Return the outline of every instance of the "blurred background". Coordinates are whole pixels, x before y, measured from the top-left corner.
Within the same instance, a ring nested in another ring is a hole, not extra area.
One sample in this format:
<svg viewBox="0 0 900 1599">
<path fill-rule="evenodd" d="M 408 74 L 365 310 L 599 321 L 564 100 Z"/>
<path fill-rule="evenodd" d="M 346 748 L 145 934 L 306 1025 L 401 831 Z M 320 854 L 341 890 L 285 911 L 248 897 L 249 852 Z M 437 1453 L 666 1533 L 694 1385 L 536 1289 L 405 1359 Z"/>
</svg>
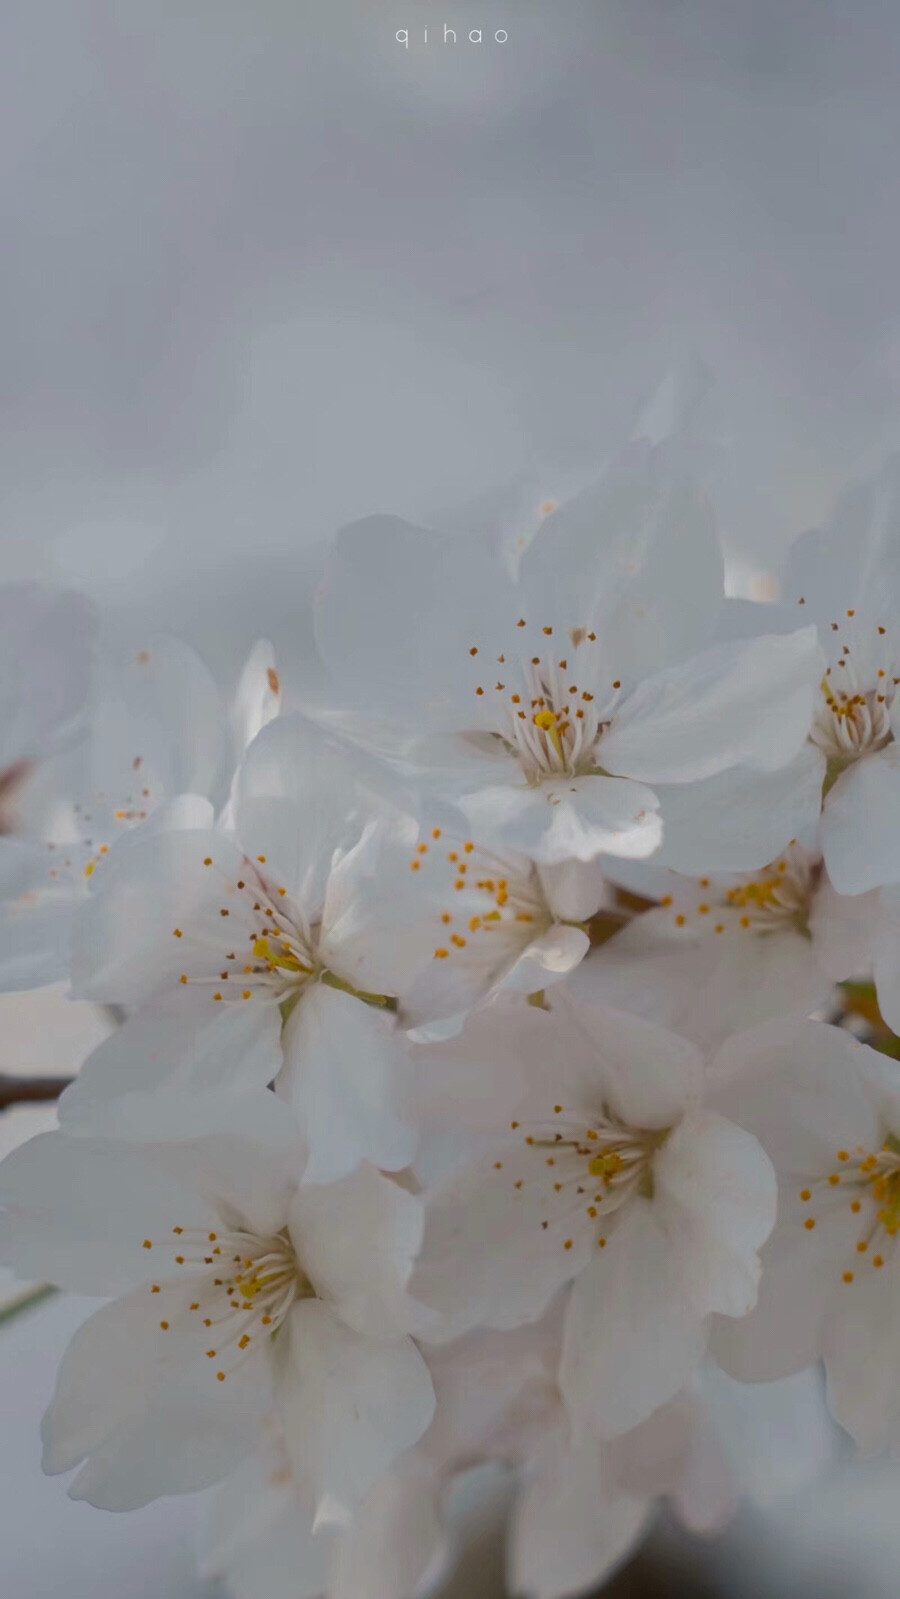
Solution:
<svg viewBox="0 0 900 1599">
<path fill-rule="evenodd" d="M 86 589 L 125 630 L 160 625 L 187 636 L 227 679 L 256 635 L 268 633 L 289 670 L 310 670 L 309 608 L 323 541 L 345 520 L 379 510 L 427 521 L 522 477 L 555 498 L 603 464 L 669 371 L 705 372 L 706 471 L 735 574 L 778 571 L 789 536 L 820 519 L 838 486 L 900 439 L 900 165 L 900 7 L 892 0 L 198 0 L 6 0 L 0 12 L 0 581 L 37 576 Z M 622 1581 L 622 1594 L 895 1593 L 900 1482 L 893 1467 L 849 1468 L 824 1429 L 818 1389 L 760 1402 L 749 1506 L 734 1533 L 699 1551 L 666 1532 Z M 193 1596 L 190 1505 L 165 1503 L 125 1522 L 66 1502 L 63 1484 L 39 1478 L 37 1422 L 78 1307 L 52 1300 L 0 1326 L 0 1472 L 13 1540 L 5 1540 L 3 1589 L 15 1599 Z M 2 1002 L 3 1069 L 70 1071 L 94 1041 L 98 1021 L 47 995 Z M 499 1593 L 495 1559 L 486 1545 L 460 1591 Z M 4 1144 L 32 1129 L 33 1110 L 0 1118 Z M 751 1427 L 731 1394 L 732 1423 L 742 1437 Z M 808 1486 L 819 1449 L 831 1464 Z"/>
</svg>

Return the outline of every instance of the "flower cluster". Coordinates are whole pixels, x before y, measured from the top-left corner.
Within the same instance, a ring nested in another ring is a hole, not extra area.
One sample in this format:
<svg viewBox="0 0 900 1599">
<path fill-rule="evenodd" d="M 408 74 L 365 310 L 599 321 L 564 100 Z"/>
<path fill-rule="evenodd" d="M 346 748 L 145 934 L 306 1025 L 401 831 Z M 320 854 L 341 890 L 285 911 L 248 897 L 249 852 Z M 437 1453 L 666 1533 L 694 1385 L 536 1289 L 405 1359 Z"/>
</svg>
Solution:
<svg viewBox="0 0 900 1599">
<path fill-rule="evenodd" d="M 440 536 L 385 517 L 354 524 L 333 542 L 317 601 L 317 646 L 330 684 L 325 695 L 291 683 L 287 709 L 270 647 L 254 648 L 230 705 L 193 651 L 169 637 L 113 649 L 77 598 L 32 590 L 0 592 L 0 986 L 10 991 L 70 976 L 74 996 L 107 1006 L 118 1022 L 59 1102 L 59 1128 L 20 1147 L 1 1166 L 0 1259 L 19 1273 L 104 1299 L 69 1346 L 44 1423 L 45 1469 L 76 1472 L 70 1493 L 111 1510 L 218 1484 L 206 1519 L 204 1567 L 246 1598 L 419 1599 L 451 1559 L 446 1504 L 455 1479 L 488 1460 L 516 1469 L 508 1545 L 510 1590 L 537 1599 L 562 1599 L 601 1582 L 634 1546 L 661 1498 L 697 1531 L 721 1524 L 735 1491 L 706 1395 L 711 1364 L 750 1382 L 825 1363 L 831 1411 L 862 1448 L 900 1446 L 900 1390 L 892 1369 L 900 1319 L 900 831 L 900 483 L 893 468 L 843 500 L 829 530 L 797 541 L 778 605 L 728 600 L 711 506 L 659 448 L 633 444 L 594 487 L 545 515 L 515 555 L 485 534 Z"/>
</svg>

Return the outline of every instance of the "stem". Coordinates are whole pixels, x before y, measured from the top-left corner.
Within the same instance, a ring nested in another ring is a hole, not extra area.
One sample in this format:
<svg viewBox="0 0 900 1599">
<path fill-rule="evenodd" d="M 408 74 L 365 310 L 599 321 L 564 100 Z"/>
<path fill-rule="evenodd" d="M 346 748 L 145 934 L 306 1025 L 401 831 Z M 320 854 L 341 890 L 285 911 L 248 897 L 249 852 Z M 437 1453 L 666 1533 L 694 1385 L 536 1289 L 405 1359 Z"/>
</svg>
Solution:
<svg viewBox="0 0 900 1599">
<path fill-rule="evenodd" d="M 0 1325 L 11 1320 L 19 1314 L 35 1306 L 58 1291 L 52 1284 L 38 1284 L 32 1288 L 24 1290 L 19 1294 L 0 1307 Z"/>
<path fill-rule="evenodd" d="M 0 1113 L 18 1104 L 55 1102 L 74 1079 L 67 1077 L 23 1077 L 0 1074 Z"/>
</svg>

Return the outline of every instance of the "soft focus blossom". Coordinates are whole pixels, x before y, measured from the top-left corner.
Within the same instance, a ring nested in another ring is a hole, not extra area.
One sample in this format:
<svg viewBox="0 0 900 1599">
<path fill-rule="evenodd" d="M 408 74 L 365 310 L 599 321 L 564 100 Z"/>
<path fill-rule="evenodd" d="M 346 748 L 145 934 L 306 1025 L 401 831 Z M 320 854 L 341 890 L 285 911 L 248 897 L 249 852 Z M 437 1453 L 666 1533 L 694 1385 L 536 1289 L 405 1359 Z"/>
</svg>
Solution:
<svg viewBox="0 0 900 1599">
<path fill-rule="evenodd" d="M 754 875 L 714 873 L 691 879 L 657 869 L 642 878 L 645 892 L 655 889 L 656 906 L 635 917 L 598 950 L 578 978 L 578 990 L 619 1008 L 633 1011 L 683 1034 L 704 1047 L 713 1047 L 733 1033 L 780 1014 L 808 1014 L 827 1005 L 837 980 L 868 975 L 872 962 L 872 939 L 879 920 L 877 893 L 847 898 L 834 892 L 819 854 L 794 842 L 775 860 Z"/>
<path fill-rule="evenodd" d="M 16 844 L 32 864 L 28 880 L 0 906 L 0 988 L 21 989 L 55 981 L 68 972 L 73 918 L 86 895 L 90 878 L 103 867 L 117 839 L 141 827 L 165 827 L 184 814 L 189 794 L 222 805 L 243 744 L 278 710 L 278 681 L 268 644 L 257 645 L 244 667 L 233 706 L 229 709 L 207 667 L 190 648 L 177 639 L 159 636 L 130 651 L 98 644 L 90 661 L 74 662 L 68 673 L 72 693 L 83 677 L 85 735 L 72 749 L 38 765 L 20 797 Z"/>
<path fill-rule="evenodd" d="M 413 1294 L 438 1313 L 439 1323 L 429 1336 L 450 1338 L 475 1325 L 506 1328 L 538 1318 L 563 1283 L 576 1281 L 566 1316 L 560 1382 L 578 1436 L 612 1437 L 637 1425 L 683 1386 L 703 1354 L 711 1312 L 741 1317 L 755 1304 L 760 1248 L 775 1221 L 775 1182 L 770 1164 L 756 1139 L 703 1105 L 704 1064 L 695 1046 L 638 1018 L 583 1003 L 576 1012 L 555 1008 L 550 1016 L 529 1006 L 507 1012 L 497 1007 L 473 1019 L 457 1040 L 434 1046 L 421 1069 L 435 1079 L 440 1115 L 448 1117 L 457 1059 L 464 1061 L 459 1090 L 471 1106 L 471 1079 L 482 1075 L 482 1155 L 448 1173 L 428 1195 L 424 1248 L 413 1278 Z"/>
<path fill-rule="evenodd" d="M 895 824 L 900 794 L 900 755 L 896 742 L 900 703 L 900 627 L 897 620 L 900 592 L 900 482 L 897 463 L 892 461 L 874 478 L 846 493 L 827 532 L 808 534 L 793 546 L 785 587 L 785 601 L 796 602 L 796 616 L 816 622 L 827 659 L 810 733 L 810 742 L 819 753 L 824 781 L 822 848 L 831 880 L 841 894 L 858 894 L 882 884 L 900 881 L 900 838 Z"/>
<path fill-rule="evenodd" d="M 232 802 L 234 831 L 217 827 L 208 807 L 190 827 L 155 831 L 117 851 L 81 919 L 73 976 L 81 996 L 142 1008 L 91 1057 L 62 1111 L 91 1126 L 108 1102 L 112 1117 L 123 1094 L 144 1096 L 165 1083 L 193 1091 L 207 1087 L 261 1089 L 278 1077 L 279 1092 L 292 1103 L 310 1147 L 309 1180 L 345 1175 L 364 1156 L 391 1170 L 409 1163 L 415 1137 L 402 1112 L 403 1038 L 396 1025 L 396 952 L 389 931 L 378 941 L 378 898 L 364 889 L 386 842 L 402 848 L 404 872 L 418 830 L 361 786 L 345 754 L 299 718 L 273 721 L 251 746 L 238 775 Z M 411 958 L 422 959 L 421 932 Z"/>
<path fill-rule="evenodd" d="M 895 1244 L 900 1225 L 900 1075 L 895 1064 L 839 1029 L 814 1022 L 768 1023 L 729 1041 L 716 1063 L 722 1086 L 716 1099 L 761 1139 L 779 1173 L 779 1212 L 776 1228 L 765 1250 L 758 1305 L 744 1324 L 730 1323 L 718 1327 L 713 1348 L 726 1370 L 746 1379 L 772 1379 L 825 1359 L 830 1404 L 836 1416 L 864 1449 L 895 1447 L 900 1439 L 900 1409 L 894 1377 L 895 1351 L 900 1321 L 900 1257 Z"/>
<path fill-rule="evenodd" d="M 814 632 L 715 642 L 722 591 L 721 560 L 710 510 L 696 490 L 672 478 L 652 451 L 636 447 L 591 490 L 547 517 L 523 557 L 514 583 L 484 540 L 438 536 L 384 517 L 348 527 L 336 542 L 320 599 L 317 637 L 336 687 L 355 713 L 357 738 L 376 746 L 384 719 L 403 729 L 416 780 L 457 798 L 479 838 L 498 847 L 514 848 L 543 863 L 592 859 L 601 852 L 637 859 L 653 853 L 663 835 L 655 784 L 695 784 L 737 767 L 752 775 L 785 766 L 805 739 L 821 665 Z"/>
<path fill-rule="evenodd" d="M 304 1152 L 288 1108 L 267 1093 L 237 1107 L 225 1097 L 185 1099 L 160 1095 L 156 1121 L 147 1112 L 141 1145 L 47 1133 L 14 1151 L 0 1169 L 0 1184 L 7 1209 L 0 1236 L 3 1261 L 25 1275 L 49 1279 L 75 1291 L 113 1297 L 81 1327 L 66 1354 L 43 1428 L 45 1469 L 56 1473 L 80 1466 L 69 1493 L 109 1509 L 131 1509 L 163 1494 L 188 1492 L 220 1480 L 252 1449 L 272 1402 L 277 1405 L 292 1466 L 317 1507 L 350 1507 L 430 1422 L 434 1400 L 427 1368 L 405 1331 L 408 1315 L 404 1290 L 421 1232 L 421 1206 L 413 1196 L 367 1165 L 337 1184 L 301 1186 Z"/>
<path fill-rule="evenodd" d="M 275 1425 L 257 1450 L 219 1490 L 204 1526 L 203 1574 L 225 1578 L 236 1599 L 419 1599 L 452 1564 L 459 1533 L 448 1504 L 451 1483 L 475 1466 L 492 1460 L 516 1471 L 517 1490 L 507 1537 L 507 1572 L 511 1592 L 536 1599 L 562 1599 L 603 1582 L 634 1548 L 662 1498 L 692 1530 L 712 1531 L 725 1521 L 735 1502 L 732 1473 L 699 1395 L 688 1389 L 633 1432 L 613 1442 L 572 1448 L 569 1424 L 556 1380 L 561 1321 L 556 1309 L 541 1323 L 509 1333 L 472 1332 L 446 1348 L 427 1351 L 438 1403 L 435 1418 L 420 1442 L 375 1486 L 349 1522 L 316 1525 Z"/>
<path fill-rule="evenodd" d="M 715 521 L 704 493 L 683 475 L 670 397 L 596 483 L 569 501 L 533 500 L 534 484 L 458 513 L 461 531 L 427 532 L 386 516 L 352 524 L 332 544 L 317 602 L 318 647 L 329 680 L 281 686 L 270 645 L 255 645 L 229 697 L 189 647 L 165 636 L 127 650 L 102 639 L 82 602 L 36 589 L 0 593 L 6 672 L 0 694 L 0 987 L 32 986 L 68 974 L 76 997 L 106 1006 L 117 1024 L 59 1101 L 60 1129 L 18 1149 L 1 1167 L 0 1259 L 18 1273 L 107 1299 L 72 1340 L 44 1423 L 45 1469 L 76 1472 L 71 1494 L 115 1510 L 218 1484 L 205 1525 L 203 1569 L 243 1599 L 423 1599 L 453 1567 L 460 1535 L 455 1506 L 484 1470 L 504 1476 L 512 1502 L 506 1541 L 508 1585 L 524 1599 L 568 1599 L 605 1581 L 636 1547 L 662 1501 L 692 1530 L 716 1529 L 732 1509 L 735 1478 L 717 1440 L 717 1404 L 744 1484 L 753 1480 L 747 1382 L 776 1378 L 809 1392 L 823 1361 L 832 1414 L 863 1449 L 900 1445 L 893 1363 L 900 1322 L 894 1243 L 900 1226 L 900 860 L 896 786 L 900 497 L 894 465 L 844 499 L 829 530 L 797 542 L 780 604 L 726 598 Z M 833 1448 L 833 1437 L 794 1444 L 766 1488 L 807 1480 Z"/>
</svg>

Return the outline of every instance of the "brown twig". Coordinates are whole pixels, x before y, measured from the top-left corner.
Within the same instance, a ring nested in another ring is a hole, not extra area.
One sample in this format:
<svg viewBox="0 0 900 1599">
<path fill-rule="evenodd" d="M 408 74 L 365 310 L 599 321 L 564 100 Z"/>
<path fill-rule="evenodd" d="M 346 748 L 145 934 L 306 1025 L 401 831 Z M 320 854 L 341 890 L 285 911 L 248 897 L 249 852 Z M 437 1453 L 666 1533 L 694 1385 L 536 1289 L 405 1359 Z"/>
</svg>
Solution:
<svg viewBox="0 0 900 1599">
<path fill-rule="evenodd" d="M 0 1074 L 0 1112 L 7 1110 L 18 1104 L 30 1103 L 55 1102 L 73 1079 L 66 1077 L 23 1077 Z"/>
</svg>

